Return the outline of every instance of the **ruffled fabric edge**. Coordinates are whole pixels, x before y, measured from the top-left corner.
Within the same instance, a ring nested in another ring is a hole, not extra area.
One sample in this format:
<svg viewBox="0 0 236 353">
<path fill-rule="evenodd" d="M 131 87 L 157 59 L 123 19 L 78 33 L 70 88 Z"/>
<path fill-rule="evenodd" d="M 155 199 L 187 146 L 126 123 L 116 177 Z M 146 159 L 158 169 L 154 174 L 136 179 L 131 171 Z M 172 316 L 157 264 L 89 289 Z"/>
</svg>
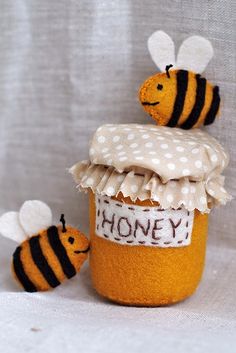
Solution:
<svg viewBox="0 0 236 353">
<path fill-rule="evenodd" d="M 85 191 L 90 188 L 94 193 L 109 196 L 116 196 L 121 192 L 125 197 L 129 197 L 135 202 L 138 198 L 142 201 L 148 199 L 158 202 L 164 209 L 172 208 L 176 209 L 183 205 L 189 211 L 196 209 L 203 213 L 209 213 L 212 208 L 221 205 L 225 205 L 228 200 L 229 202 L 232 198 L 226 191 L 224 187 L 224 177 L 220 175 L 212 177 L 209 176 L 206 181 L 191 181 L 188 177 L 184 177 L 178 180 L 171 180 L 164 184 L 156 173 L 145 169 L 141 171 L 132 170 L 127 172 L 119 173 L 114 167 L 110 166 L 93 164 L 89 161 L 81 161 L 70 168 L 69 171 L 72 175 L 79 189 Z"/>
</svg>

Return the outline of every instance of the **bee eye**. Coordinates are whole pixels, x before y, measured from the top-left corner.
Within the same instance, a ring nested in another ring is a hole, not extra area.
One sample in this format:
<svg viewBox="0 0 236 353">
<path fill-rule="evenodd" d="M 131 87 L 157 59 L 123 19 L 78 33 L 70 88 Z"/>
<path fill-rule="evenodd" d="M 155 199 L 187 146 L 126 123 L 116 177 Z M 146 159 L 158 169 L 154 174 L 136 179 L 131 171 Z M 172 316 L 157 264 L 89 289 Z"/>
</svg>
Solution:
<svg viewBox="0 0 236 353">
<path fill-rule="evenodd" d="M 157 87 L 158 90 L 162 90 L 163 89 L 163 85 L 162 84 L 158 84 Z"/>
<path fill-rule="evenodd" d="M 73 237 L 69 237 L 68 240 L 69 243 L 72 244 L 74 243 L 74 238 Z"/>
</svg>

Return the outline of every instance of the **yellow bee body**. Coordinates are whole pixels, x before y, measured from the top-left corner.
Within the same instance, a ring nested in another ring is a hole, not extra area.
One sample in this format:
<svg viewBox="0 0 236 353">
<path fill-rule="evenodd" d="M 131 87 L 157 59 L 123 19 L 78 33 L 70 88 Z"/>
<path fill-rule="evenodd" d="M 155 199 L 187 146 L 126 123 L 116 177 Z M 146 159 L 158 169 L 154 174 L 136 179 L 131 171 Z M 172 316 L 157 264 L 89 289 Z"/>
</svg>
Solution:
<svg viewBox="0 0 236 353">
<path fill-rule="evenodd" d="M 184 129 L 189 129 L 194 127 L 198 127 L 203 124 L 206 125 L 213 123 L 218 112 L 220 103 L 219 90 L 218 86 L 213 86 L 204 78 L 193 72 L 185 70 L 171 70 L 167 73 L 159 73 L 147 79 L 142 86 L 140 90 L 140 101 L 146 111 L 161 125 L 165 125 L 171 127 L 180 127 Z"/>
<path fill-rule="evenodd" d="M 183 41 L 176 56 L 174 43 L 170 37 L 163 31 L 156 31 L 148 38 L 148 48 L 152 58 L 155 63 L 162 72 L 149 77 L 142 85 L 139 94 L 140 101 L 143 107 L 155 120 L 160 125 L 165 125 L 171 127 L 179 127 L 185 129 L 189 129 L 213 123 L 219 111 L 220 104 L 219 87 L 213 85 L 200 75 L 202 73 L 213 56 L 213 49 L 211 43 L 205 38 L 198 36 L 192 36 Z"/>
<path fill-rule="evenodd" d="M 62 226 L 52 226 L 45 230 L 44 230 L 37 235 L 31 237 L 20 245 L 16 249 L 13 255 L 13 260 L 12 269 L 15 277 L 27 292 L 45 291 L 58 286 L 64 279 L 73 277 L 80 269 L 83 263 L 86 259 L 89 248 L 89 244 L 87 238 L 76 229 L 69 226 L 66 227 L 66 232 L 62 232 Z"/>
<path fill-rule="evenodd" d="M 4 236 L 17 242 L 20 244 L 16 249 L 13 255 L 12 268 L 13 275 L 19 284 L 28 292 L 46 291 L 56 287 L 67 278 L 71 278 L 77 273 L 88 256 L 89 246 L 89 241 L 79 230 L 70 226 L 65 226 L 65 221 L 63 213 L 60 219 L 62 225 L 52 225 L 52 215 L 50 207 L 41 201 L 37 200 L 28 200 L 23 204 L 18 212 L 12 211 L 4 213 L 0 218 L 0 233 Z"/>
<path fill-rule="evenodd" d="M 83 263 L 86 259 L 89 248 L 89 244 L 87 238 L 81 233 L 77 229 L 67 226 L 66 230 L 64 233 L 61 226 L 52 226 L 45 230 L 44 230 L 37 235 L 31 237 L 20 245 L 16 249 L 13 255 L 13 260 L 12 269 L 15 277 L 27 292 L 45 291 L 58 286 L 64 279 L 73 277 L 80 269 Z"/>
</svg>

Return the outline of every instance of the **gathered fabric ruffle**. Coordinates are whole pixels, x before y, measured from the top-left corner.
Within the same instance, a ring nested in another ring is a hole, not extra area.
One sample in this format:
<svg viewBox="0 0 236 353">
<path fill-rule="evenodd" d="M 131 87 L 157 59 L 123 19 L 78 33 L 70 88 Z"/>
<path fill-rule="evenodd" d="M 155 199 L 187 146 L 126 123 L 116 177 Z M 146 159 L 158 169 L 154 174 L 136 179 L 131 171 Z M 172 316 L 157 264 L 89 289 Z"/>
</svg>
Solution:
<svg viewBox="0 0 236 353">
<path fill-rule="evenodd" d="M 224 176 L 212 174 L 208 176 L 207 180 L 201 181 L 194 181 L 189 179 L 189 177 L 183 177 L 177 180 L 169 180 L 164 184 L 158 174 L 146 169 L 134 169 L 120 173 L 112 166 L 108 166 L 99 164 L 94 164 L 89 161 L 82 161 L 71 167 L 69 171 L 73 176 L 78 188 L 81 190 L 91 189 L 95 193 L 112 197 L 122 193 L 124 197 L 129 197 L 134 203 L 137 199 L 142 200 L 149 200 L 158 202 L 162 208 L 167 209 L 172 207 L 176 209 L 183 205 L 187 210 L 192 211 L 196 209 L 203 213 L 209 213 L 212 208 L 216 206 L 223 205 L 232 198 L 226 191 L 224 187 Z"/>
</svg>

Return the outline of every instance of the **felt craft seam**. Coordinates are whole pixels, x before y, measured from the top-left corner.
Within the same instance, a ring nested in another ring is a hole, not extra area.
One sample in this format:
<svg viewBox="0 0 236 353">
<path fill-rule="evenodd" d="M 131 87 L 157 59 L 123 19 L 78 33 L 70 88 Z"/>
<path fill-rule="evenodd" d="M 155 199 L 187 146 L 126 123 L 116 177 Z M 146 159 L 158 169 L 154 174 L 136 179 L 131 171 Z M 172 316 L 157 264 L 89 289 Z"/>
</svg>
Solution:
<svg viewBox="0 0 236 353">
<path fill-rule="evenodd" d="M 120 244 L 134 246 L 142 245 L 146 246 L 165 247 L 175 247 L 188 246 L 191 242 L 191 237 L 194 215 L 194 211 L 190 212 L 184 208 L 172 209 L 165 210 L 161 207 L 153 206 L 149 207 L 145 206 L 131 205 L 123 203 L 105 196 L 96 195 L 95 199 L 96 205 L 96 234 L 101 237 Z"/>
</svg>

